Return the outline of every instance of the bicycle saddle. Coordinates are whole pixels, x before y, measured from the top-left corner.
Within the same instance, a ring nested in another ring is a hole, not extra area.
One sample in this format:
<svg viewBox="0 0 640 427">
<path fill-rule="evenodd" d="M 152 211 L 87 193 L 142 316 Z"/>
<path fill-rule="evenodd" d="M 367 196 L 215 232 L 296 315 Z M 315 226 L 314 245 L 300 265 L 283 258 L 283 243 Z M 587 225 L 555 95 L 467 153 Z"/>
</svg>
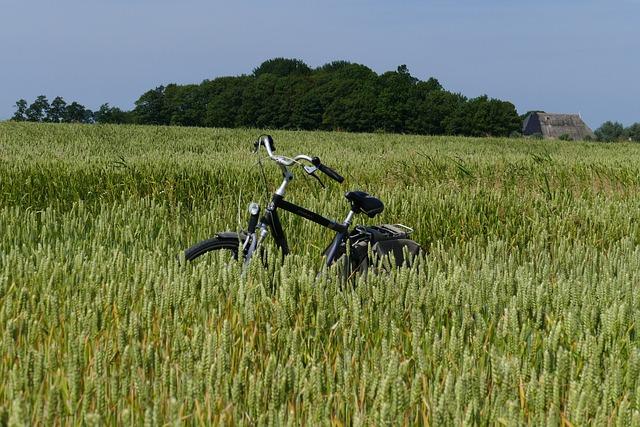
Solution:
<svg viewBox="0 0 640 427">
<path fill-rule="evenodd" d="M 384 205 L 382 201 L 362 191 L 350 191 L 345 194 L 345 196 L 350 202 L 353 211 L 357 213 L 364 213 L 371 218 L 382 212 L 384 208 Z"/>
</svg>

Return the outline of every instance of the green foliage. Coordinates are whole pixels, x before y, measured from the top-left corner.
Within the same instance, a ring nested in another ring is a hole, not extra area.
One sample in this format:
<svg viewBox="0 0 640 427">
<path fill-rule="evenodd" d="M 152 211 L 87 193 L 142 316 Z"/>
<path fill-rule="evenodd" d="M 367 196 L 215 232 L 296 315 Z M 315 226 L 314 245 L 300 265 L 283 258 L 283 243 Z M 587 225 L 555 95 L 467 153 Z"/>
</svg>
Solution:
<svg viewBox="0 0 640 427">
<path fill-rule="evenodd" d="M 45 121 L 54 123 L 58 123 L 63 121 L 67 116 L 67 105 L 63 98 L 57 96 L 51 103 L 50 107 L 47 114 Z"/>
<path fill-rule="evenodd" d="M 74 101 L 66 107 L 66 109 L 64 121 L 67 123 L 92 123 L 94 120 L 93 112 L 77 102 Z"/>
<path fill-rule="evenodd" d="M 374 131 L 379 118 L 377 94 L 378 96 L 377 76 L 373 71 L 366 67 L 356 64 L 348 64 L 338 69 L 335 74 L 325 77 L 324 81 L 314 89 L 313 94 L 323 107 L 322 121 L 320 126 L 317 125 L 311 129 L 319 127 L 330 130 L 342 130 L 360 132 Z"/>
<path fill-rule="evenodd" d="M 521 123 L 513 104 L 484 96 L 470 100 L 461 95 L 446 91 L 434 77 L 423 82 L 411 75 L 406 65 L 399 65 L 396 70 L 379 75 L 366 66 L 345 61 L 334 61 L 313 70 L 299 59 L 275 58 L 263 62 L 252 74 L 235 77 L 222 77 L 196 84 L 159 86 L 144 93 L 135 103 L 135 108 L 128 113 L 104 103 L 95 115 L 77 103 L 67 105 L 62 98 L 55 98 L 56 106 L 51 112 L 46 97 L 41 97 L 29 108 L 16 104 L 15 120 L 62 122 L 132 123 L 143 124 L 234 128 L 238 127 L 279 129 L 332 130 L 355 132 L 381 132 L 437 135 L 506 136 L 520 129 Z"/>
<path fill-rule="evenodd" d="M 341 287 L 334 270 L 322 271 L 320 252 L 330 235 L 320 227 L 283 212 L 282 219 L 294 253 L 282 263 L 270 246 L 268 270 L 255 263 L 243 277 L 240 266 L 217 256 L 187 267 L 174 261 L 181 249 L 220 230 L 243 228 L 248 201 L 264 198 L 260 172 L 248 150 L 259 131 L 164 127 L 60 125 L 0 122 L 0 401 L 0 424 L 68 425 L 230 425 L 637 425 L 640 421 L 640 289 L 633 278 L 640 277 L 640 204 L 640 145 L 520 140 L 274 131 L 279 153 L 317 155 L 348 178 L 345 186 L 331 185 L 324 191 L 306 179 L 295 180 L 287 196 L 290 200 L 334 218 L 346 214 L 345 188 L 362 188 L 385 201 L 385 211 L 374 222 L 400 222 L 416 227 L 415 239 L 430 250 L 427 259 L 412 268 L 358 277 L 356 287 Z M 276 166 L 265 171 L 274 185 L 281 176 Z"/>
<path fill-rule="evenodd" d="M 484 97 L 468 101 L 464 97 L 445 91 L 436 79 L 421 81 L 411 75 L 406 65 L 399 66 L 397 70 L 379 75 L 365 66 L 344 61 L 335 61 L 313 70 L 298 59 L 275 58 L 264 62 L 250 76 L 224 77 L 194 85 L 180 86 L 173 84 L 146 92 L 137 102 L 134 112 L 136 123 L 151 124 L 220 127 L 256 127 L 278 129 L 319 129 L 364 132 L 377 130 L 398 133 L 427 134 L 485 135 L 505 136 L 520 128 L 520 121 L 514 106 L 510 103 Z"/>
<path fill-rule="evenodd" d="M 130 122 L 131 118 L 130 119 L 131 114 L 123 111 L 117 107 L 111 107 L 108 103 L 104 103 L 106 104 L 101 105 L 98 111 L 95 112 L 94 117 L 96 123 L 107 124 L 111 124 L 126 123 Z"/>
<path fill-rule="evenodd" d="M 28 108 L 25 113 L 27 121 L 38 122 L 42 122 L 48 114 L 49 108 L 49 103 L 47 97 L 43 95 L 39 95 L 36 99 Z"/>
<path fill-rule="evenodd" d="M 406 65 L 400 65 L 396 72 L 388 72 L 381 75 L 377 80 L 379 86 L 379 90 L 376 97 L 377 101 L 376 106 L 377 119 L 376 128 L 391 132 L 400 133 L 404 131 L 406 127 L 406 119 L 412 114 L 410 101 L 416 90 L 417 79 L 411 76 Z"/>
<path fill-rule="evenodd" d="M 16 111 L 11 120 L 16 121 L 45 122 L 58 123 L 92 123 L 95 121 L 93 112 L 77 102 L 73 102 L 68 105 L 62 97 L 57 97 L 50 103 L 45 95 L 41 95 L 27 108 L 28 101 L 21 99 L 16 102 Z"/>
<path fill-rule="evenodd" d="M 161 114 L 164 118 L 159 120 L 169 121 L 166 124 L 185 126 L 194 126 L 202 122 L 206 112 L 207 104 L 202 95 L 202 91 L 198 89 L 198 85 L 188 85 L 180 86 L 173 84 L 169 84 L 164 91 L 164 98 Z"/>
<path fill-rule="evenodd" d="M 558 139 L 562 141 L 571 141 L 574 139 L 568 134 L 563 134 L 559 136 Z"/>
<path fill-rule="evenodd" d="M 640 142 L 640 123 L 635 123 L 625 129 L 624 134 L 624 138 L 634 142 Z"/>
<path fill-rule="evenodd" d="M 245 77 L 240 78 L 226 77 L 210 81 L 204 82 L 196 93 L 200 93 L 201 104 L 205 106 L 203 125 L 209 127 L 221 127 L 232 128 L 240 125 L 239 119 L 245 90 L 251 81 Z"/>
<path fill-rule="evenodd" d="M 600 126 L 594 133 L 598 141 L 612 142 L 617 141 L 625 141 L 640 142 L 640 123 L 635 123 L 626 128 L 621 123 L 617 122 L 607 121 Z"/>
<path fill-rule="evenodd" d="M 520 129 L 521 122 L 513 104 L 495 99 L 490 99 L 485 95 L 470 100 L 464 103 L 449 116 L 444 119 L 446 132 L 448 134 L 457 135 L 480 136 L 507 136 L 515 130 Z"/>
<path fill-rule="evenodd" d="M 28 106 L 28 102 L 24 99 L 19 99 L 16 103 L 15 105 L 16 111 L 13 116 L 11 120 L 16 121 L 26 121 L 27 119 L 26 113 Z"/>
<path fill-rule="evenodd" d="M 624 127 L 620 122 L 615 122 L 607 121 L 600 126 L 594 133 L 599 141 L 611 142 L 620 140 L 624 134 Z"/>
<path fill-rule="evenodd" d="M 171 114 L 165 106 L 165 86 L 159 86 L 154 89 L 146 92 L 135 102 L 135 108 L 133 111 L 136 123 L 140 123 L 156 125 L 166 125 L 170 124 L 171 118 Z"/>
<path fill-rule="evenodd" d="M 264 74 L 272 74 L 281 77 L 286 77 L 292 75 L 305 75 L 310 73 L 311 69 L 302 61 L 297 59 L 279 58 L 274 58 L 264 62 L 252 72 L 254 76 L 258 77 Z"/>
</svg>

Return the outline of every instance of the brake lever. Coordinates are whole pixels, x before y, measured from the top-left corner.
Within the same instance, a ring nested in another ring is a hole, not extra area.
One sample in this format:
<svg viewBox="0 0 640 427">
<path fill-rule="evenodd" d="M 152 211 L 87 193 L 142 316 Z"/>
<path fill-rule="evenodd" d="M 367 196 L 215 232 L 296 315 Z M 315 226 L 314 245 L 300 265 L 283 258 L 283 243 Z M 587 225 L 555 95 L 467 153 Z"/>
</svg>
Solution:
<svg viewBox="0 0 640 427">
<path fill-rule="evenodd" d="M 320 179 L 315 173 L 318 169 L 317 167 L 313 166 L 302 165 L 306 173 L 316 179 L 324 190 L 326 187 L 322 181 Z"/>
<path fill-rule="evenodd" d="M 317 175 L 314 174 L 316 173 L 312 173 L 311 176 L 315 178 L 319 183 L 323 189 L 326 189 L 326 187 Z"/>
</svg>

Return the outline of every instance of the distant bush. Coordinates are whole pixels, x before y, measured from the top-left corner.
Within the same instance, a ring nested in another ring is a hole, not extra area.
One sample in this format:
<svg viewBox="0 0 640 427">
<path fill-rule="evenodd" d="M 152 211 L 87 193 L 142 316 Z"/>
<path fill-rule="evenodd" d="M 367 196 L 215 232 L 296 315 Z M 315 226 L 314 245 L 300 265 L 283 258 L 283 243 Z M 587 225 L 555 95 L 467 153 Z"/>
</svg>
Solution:
<svg viewBox="0 0 640 427">
<path fill-rule="evenodd" d="M 599 141 L 608 142 L 618 141 L 622 139 L 625 131 L 624 126 L 618 122 L 607 121 L 594 131 L 596 136 Z"/>
<path fill-rule="evenodd" d="M 562 141 L 572 141 L 573 139 L 570 135 L 565 133 L 565 134 L 560 135 L 558 139 Z"/>
<path fill-rule="evenodd" d="M 18 100 L 15 104 L 16 111 L 11 120 L 16 121 L 45 122 L 52 123 L 95 123 L 95 116 L 94 112 L 75 101 L 69 104 L 61 97 L 57 97 L 50 103 L 45 95 L 39 95 L 34 102 L 29 105 L 25 99 Z"/>
<path fill-rule="evenodd" d="M 518 131 L 513 131 L 509 134 L 509 138 L 522 138 L 522 133 Z"/>
<path fill-rule="evenodd" d="M 640 123 L 635 123 L 625 129 L 624 134 L 625 137 L 630 141 L 636 142 L 640 142 Z"/>
</svg>

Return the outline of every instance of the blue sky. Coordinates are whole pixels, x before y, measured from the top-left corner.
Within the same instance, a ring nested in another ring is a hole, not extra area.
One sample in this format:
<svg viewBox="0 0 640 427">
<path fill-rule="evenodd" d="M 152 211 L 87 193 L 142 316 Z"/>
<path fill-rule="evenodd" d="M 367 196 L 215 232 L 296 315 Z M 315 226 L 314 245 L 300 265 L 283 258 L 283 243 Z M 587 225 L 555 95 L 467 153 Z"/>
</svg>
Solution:
<svg viewBox="0 0 640 427">
<path fill-rule="evenodd" d="M 640 0 L 528 1 L 487 0 L 383 1 L 345 0 L 306 1 L 300 0 L 250 1 L 84 0 L 0 0 L 0 39 L 3 45 L 0 66 L 0 120 L 12 116 L 17 98 L 32 100 L 39 94 L 79 101 L 93 110 L 105 101 L 128 110 L 144 91 L 165 83 L 194 83 L 224 75 L 248 74 L 265 59 L 281 56 L 301 59 L 313 67 L 338 59 L 362 63 L 381 73 L 405 63 L 413 75 L 423 80 L 434 76 L 449 90 L 471 97 L 483 94 L 512 101 L 521 113 L 535 108 L 553 112 L 580 112 L 589 125 L 596 127 L 606 120 L 619 120 L 626 125 L 640 121 Z"/>
</svg>

